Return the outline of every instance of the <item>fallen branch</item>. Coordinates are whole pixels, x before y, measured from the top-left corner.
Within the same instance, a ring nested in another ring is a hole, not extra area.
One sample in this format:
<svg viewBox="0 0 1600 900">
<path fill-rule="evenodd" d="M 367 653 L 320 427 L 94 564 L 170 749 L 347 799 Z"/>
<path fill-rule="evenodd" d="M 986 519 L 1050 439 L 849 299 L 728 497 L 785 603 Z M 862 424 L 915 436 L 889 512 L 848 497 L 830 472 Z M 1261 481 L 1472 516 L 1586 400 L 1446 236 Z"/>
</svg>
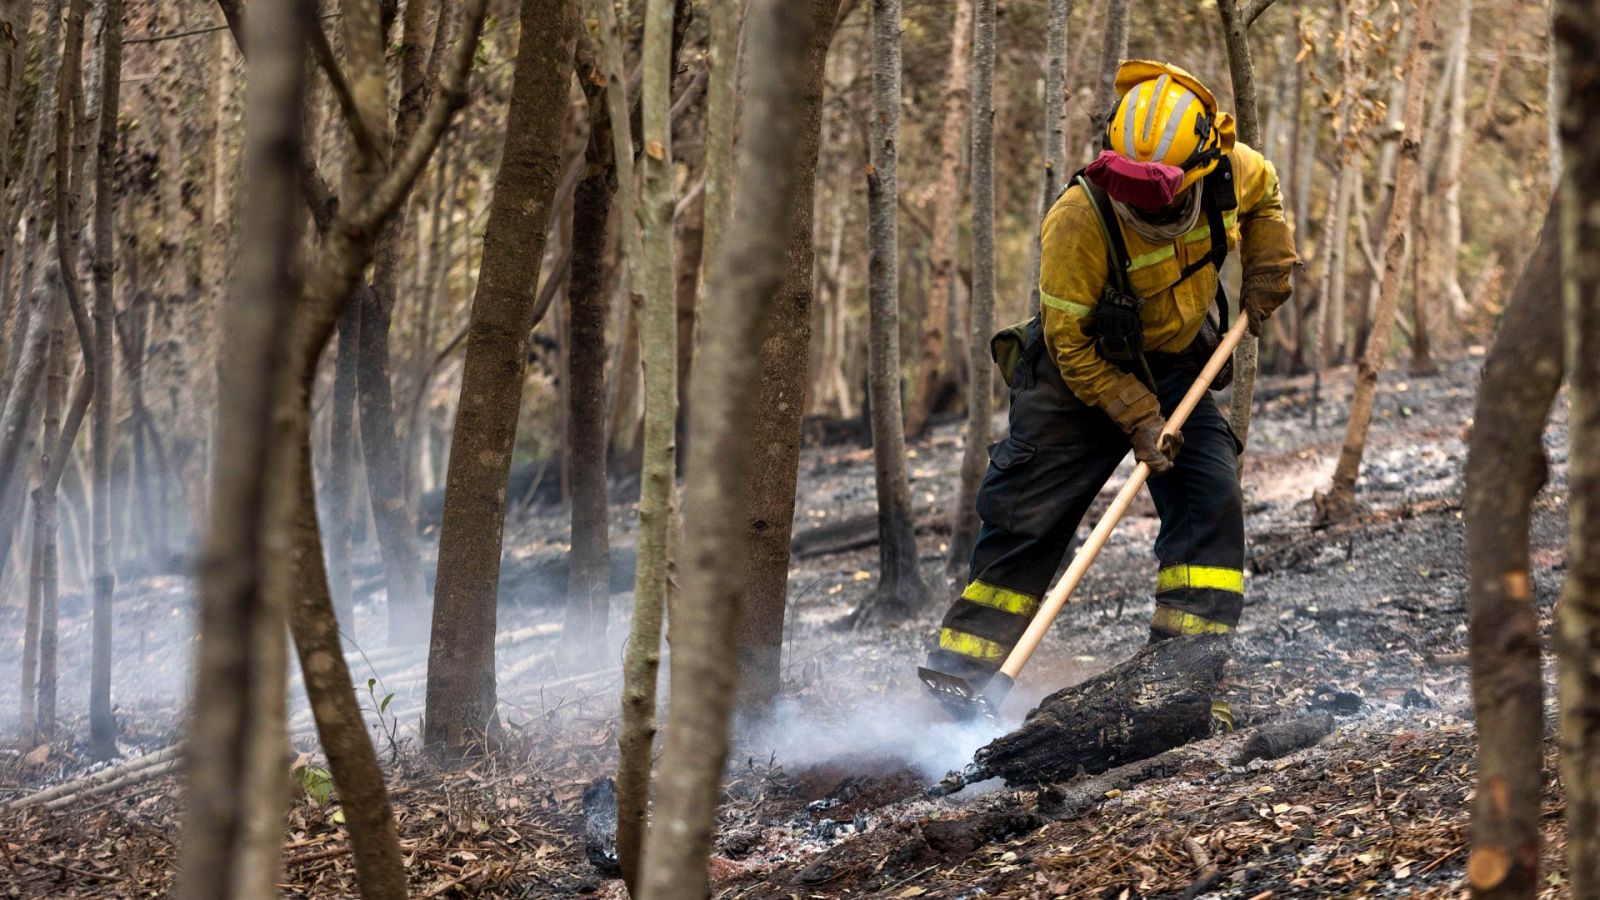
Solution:
<svg viewBox="0 0 1600 900">
<path fill-rule="evenodd" d="M 46 803 L 61 797 L 73 796 L 107 783 L 120 780 L 127 774 L 148 769 L 177 760 L 181 757 L 183 746 L 180 742 L 130 761 L 102 769 L 86 776 L 69 780 L 26 796 L 9 801 L 3 808 L 7 810 L 21 809 Z"/>
</svg>

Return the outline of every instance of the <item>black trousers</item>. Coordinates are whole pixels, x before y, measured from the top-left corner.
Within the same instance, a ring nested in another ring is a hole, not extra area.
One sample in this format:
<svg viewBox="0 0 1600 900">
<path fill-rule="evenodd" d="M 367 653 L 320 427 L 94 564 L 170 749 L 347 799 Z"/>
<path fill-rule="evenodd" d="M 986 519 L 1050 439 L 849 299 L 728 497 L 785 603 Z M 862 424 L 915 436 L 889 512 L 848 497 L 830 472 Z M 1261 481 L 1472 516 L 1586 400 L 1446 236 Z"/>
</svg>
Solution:
<svg viewBox="0 0 1600 900">
<path fill-rule="evenodd" d="M 1012 382 L 1009 437 L 990 447 L 990 464 L 976 500 L 982 525 L 971 561 L 970 583 L 946 614 L 927 667 L 970 679 L 984 679 L 997 670 L 1025 630 L 1089 506 L 1131 447 L 1127 436 L 1104 412 L 1074 397 L 1036 335 L 1030 335 L 1029 348 Z M 1240 619 L 1243 600 L 1243 510 L 1237 474 L 1239 446 L 1223 414 L 1207 394 L 1183 426 L 1184 444 L 1171 471 L 1147 482 L 1162 523 L 1154 548 L 1158 562 L 1152 637 L 1232 631 Z M 1195 366 L 1157 373 L 1157 394 L 1164 414 L 1170 414 L 1198 374 Z"/>
</svg>

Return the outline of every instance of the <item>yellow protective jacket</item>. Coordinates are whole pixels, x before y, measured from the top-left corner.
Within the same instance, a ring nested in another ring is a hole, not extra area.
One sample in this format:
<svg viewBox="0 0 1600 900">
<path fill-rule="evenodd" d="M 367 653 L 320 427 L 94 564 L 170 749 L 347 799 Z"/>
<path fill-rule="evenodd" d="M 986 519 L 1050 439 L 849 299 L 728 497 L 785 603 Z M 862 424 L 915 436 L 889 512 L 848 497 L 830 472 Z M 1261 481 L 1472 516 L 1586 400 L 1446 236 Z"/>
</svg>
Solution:
<svg viewBox="0 0 1600 900">
<path fill-rule="evenodd" d="M 1155 396 L 1136 377 L 1101 357 L 1085 330 L 1108 278 L 1108 250 L 1092 202 L 1080 186 L 1074 185 L 1059 198 L 1045 218 L 1042 230 L 1040 290 L 1042 322 L 1046 345 L 1070 390 L 1080 399 L 1107 412 L 1126 431 L 1160 409 Z M 1129 227 L 1121 227 L 1129 257 L 1129 282 L 1145 302 L 1142 314 L 1146 352 L 1184 351 L 1195 338 L 1216 296 L 1217 269 L 1207 265 L 1175 287 L 1182 270 L 1211 250 L 1210 229 L 1203 216 L 1196 227 L 1172 243 L 1152 244 Z M 1242 143 L 1234 143 L 1230 152 L 1239 207 L 1225 214 L 1229 249 L 1241 251 L 1244 294 L 1271 309 L 1289 297 L 1292 265 L 1297 261 L 1291 231 L 1286 221 L 1275 168 L 1258 152 Z"/>
</svg>

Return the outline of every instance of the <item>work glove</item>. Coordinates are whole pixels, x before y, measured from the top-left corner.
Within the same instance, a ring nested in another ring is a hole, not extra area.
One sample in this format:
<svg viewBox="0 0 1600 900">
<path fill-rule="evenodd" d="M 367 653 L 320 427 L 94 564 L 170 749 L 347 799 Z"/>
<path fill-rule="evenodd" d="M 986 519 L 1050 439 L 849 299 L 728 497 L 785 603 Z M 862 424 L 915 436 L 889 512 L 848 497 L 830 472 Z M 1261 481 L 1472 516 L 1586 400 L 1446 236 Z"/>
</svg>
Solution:
<svg viewBox="0 0 1600 900">
<path fill-rule="evenodd" d="M 1153 476 L 1160 476 L 1170 470 L 1183 442 L 1182 431 L 1166 435 L 1161 434 L 1166 422 L 1159 414 L 1143 418 L 1133 429 L 1130 436 L 1136 460 L 1149 465 Z"/>
<path fill-rule="evenodd" d="M 1283 280 L 1276 277 L 1265 278 L 1258 277 L 1247 279 L 1243 287 L 1240 306 L 1248 320 L 1248 331 L 1254 337 L 1260 337 L 1262 324 L 1290 295 L 1290 291 L 1279 286 Z"/>
</svg>

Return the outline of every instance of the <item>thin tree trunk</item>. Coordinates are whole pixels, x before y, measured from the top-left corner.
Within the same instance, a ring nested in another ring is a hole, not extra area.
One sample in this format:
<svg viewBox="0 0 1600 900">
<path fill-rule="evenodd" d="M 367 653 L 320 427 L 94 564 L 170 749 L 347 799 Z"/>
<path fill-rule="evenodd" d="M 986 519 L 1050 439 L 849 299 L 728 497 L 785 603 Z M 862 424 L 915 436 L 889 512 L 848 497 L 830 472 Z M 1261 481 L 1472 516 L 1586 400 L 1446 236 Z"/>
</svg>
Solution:
<svg viewBox="0 0 1600 900">
<path fill-rule="evenodd" d="M 1320 393 L 1323 371 L 1329 359 L 1329 353 L 1332 307 L 1341 302 L 1344 280 L 1342 269 L 1346 265 L 1345 253 L 1348 242 L 1348 218 L 1352 180 L 1349 162 L 1341 148 L 1341 162 L 1334 186 L 1334 196 L 1329 203 L 1333 208 L 1332 219 L 1320 241 L 1319 254 L 1326 258 L 1313 319 L 1314 330 L 1311 336 L 1313 380 L 1311 403 L 1311 427 L 1318 427 L 1320 408 Z M 1339 143 L 1343 146 L 1342 134 Z"/>
<path fill-rule="evenodd" d="M 955 266 L 953 247 L 956 236 L 956 219 L 964 198 L 958 180 L 962 154 L 961 139 L 964 120 L 968 118 L 969 75 L 971 66 L 970 33 L 972 28 L 973 0 L 955 0 L 939 148 L 939 165 L 935 179 L 931 245 L 929 251 L 932 274 L 922 318 L 918 378 L 905 428 L 908 438 L 920 436 L 949 377 L 944 365 L 947 357 L 945 327 Z"/>
<path fill-rule="evenodd" d="M 59 263 L 53 259 L 46 263 L 44 277 L 34 290 L 27 306 L 31 309 L 26 335 L 16 359 L 15 374 L 4 411 L 0 416 L 0 498 L 19 488 L 26 477 L 25 446 L 30 438 L 36 409 L 34 405 L 46 368 L 53 313 L 60 294 Z"/>
<path fill-rule="evenodd" d="M 792 214 L 786 237 L 788 250 L 782 284 L 766 310 L 765 339 L 761 339 L 755 403 L 746 424 L 754 461 L 748 468 L 743 489 L 748 506 L 743 524 L 745 546 L 744 595 L 737 640 L 740 708 L 756 717 L 770 709 L 781 689 L 781 660 L 804 404 L 809 364 L 815 264 L 812 230 L 826 63 L 841 0 L 810 0 L 807 12 L 811 22 L 801 68 L 790 77 L 797 78 L 793 159 Z"/>
<path fill-rule="evenodd" d="M 658 816 L 644 861 L 643 896 L 656 900 L 700 900 L 708 894 L 707 863 L 728 742 L 737 667 L 733 648 L 744 578 L 739 565 L 741 533 L 745 527 L 743 481 L 752 458 L 745 432 L 759 381 L 758 358 L 747 349 L 759 341 L 773 296 L 782 282 L 803 171 L 805 64 L 814 27 L 828 27 L 812 20 L 817 5 L 758 0 L 752 4 L 750 52 L 764 64 L 751 68 L 748 85 L 750 113 L 740 150 L 738 202 L 721 256 L 714 261 L 704 346 L 694 374 L 692 435 L 686 492 L 684 591 L 676 611 L 682 618 L 673 659 L 672 703 L 662 762 Z"/>
<path fill-rule="evenodd" d="M 423 444 L 428 430 L 425 399 L 429 368 L 433 354 L 435 309 L 443 292 L 442 288 L 449 265 L 449 243 L 451 236 L 444 220 L 444 211 L 453 185 L 451 178 L 453 153 L 447 145 L 435 168 L 435 177 L 426 249 L 427 265 L 425 271 L 419 266 L 417 291 L 420 306 L 409 368 L 404 465 L 407 502 L 413 509 L 420 495 L 426 490 L 421 465 Z"/>
<path fill-rule="evenodd" d="M 1039 217 L 1031 230 L 1029 282 L 1030 296 L 1029 310 L 1038 307 L 1042 230 L 1040 225 L 1062 190 L 1065 159 L 1065 73 L 1066 33 L 1072 0 L 1050 0 L 1048 16 L 1046 51 L 1046 74 L 1044 84 L 1044 118 L 1041 128 L 1041 152 L 1042 180 Z M 953 553 L 950 558 L 952 572 L 959 566 Z"/>
<path fill-rule="evenodd" d="M 35 270 L 47 224 L 47 208 L 43 201 L 46 164 L 54 146 L 55 78 L 41 77 L 37 96 L 35 114 L 29 137 L 19 190 L 21 200 L 6 223 L 8 237 L 22 222 L 21 259 L 18 296 L 24 300 L 18 307 L 17 322 L 12 332 L 7 358 L 14 361 L 5 372 L 5 396 L 9 404 L 24 368 L 22 364 L 27 353 L 23 345 L 31 333 L 28 323 L 36 308 L 25 300 L 31 296 Z M 45 25 L 41 40 L 43 46 L 40 72 L 47 73 L 58 69 L 60 62 L 61 0 L 51 0 L 44 13 Z M 6 434 L 0 431 L 0 483 L 10 475 L 7 455 L 16 445 L 6 445 Z M 0 291 L 9 290 L 10 277 L 10 272 L 0 286 Z M 9 263 L 12 254 L 8 253 L 5 262 Z"/>
<path fill-rule="evenodd" d="M 403 489 L 403 463 L 394 421 L 392 387 L 389 371 L 388 340 L 393 292 L 389 284 L 385 301 L 375 285 L 360 285 L 356 291 L 360 309 L 357 399 L 364 467 L 374 524 L 384 568 L 388 613 L 388 637 L 392 644 L 420 644 L 427 640 L 428 596 L 412 514 Z"/>
<path fill-rule="evenodd" d="M 1584 900 L 1600 897 L 1600 222 L 1595 214 L 1600 205 L 1600 11 L 1594 4 L 1557 0 L 1556 30 L 1565 79 L 1560 124 L 1565 164 L 1562 209 L 1563 280 L 1565 304 L 1566 363 L 1570 392 L 1569 532 L 1566 579 L 1557 613 L 1558 693 L 1560 704 L 1561 779 L 1566 792 L 1568 836 L 1567 856 L 1572 897 Z"/>
<path fill-rule="evenodd" d="M 568 604 L 564 617 L 564 654 L 569 664 L 582 664 L 603 644 L 610 613 L 610 555 L 605 400 L 607 351 L 605 333 L 608 305 L 606 295 L 606 256 L 618 173 L 606 93 L 622 89 L 622 82 L 606 80 L 598 55 L 585 45 L 578 48 L 579 78 L 589 109 L 589 135 L 585 150 L 585 174 L 575 187 L 572 214 L 572 252 L 567 297 L 569 348 L 566 358 L 568 442 L 572 496 L 570 541 L 572 549 L 568 575 Z"/>
<path fill-rule="evenodd" d="M 682 211 L 675 217 L 675 244 L 674 297 L 676 345 L 675 353 L 678 393 L 678 406 L 676 423 L 678 468 L 680 472 L 687 458 L 687 433 L 689 417 L 688 383 L 698 344 L 698 303 L 704 244 L 704 191 L 700 190 L 682 202 Z"/>
<path fill-rule="evenodd" d="M 1254 66 L 1248 31 L 1250 25 L 1236 0 L 1218 0 L 1218 9 L 1221 16 L 1233 91 L 1233 102 L 1239 140 L 1263 153 L 1270 152 L 1270 148 L 1262 147 L 1254 79 Z M 1229 414 L 1230 424 L 1238 442 L 1247 446 L 1259 352 L 1257 337 L 1246 335 L 1235 350 L 1233 361 L 1234 380 Z"/>
<path fill-rule="evenodd" d="M 120 100 L 120 74 L 122 54 L 122 0 L 105 0 L 103 9 L 101 61 L 101 104 L 96 148 L 93 277 L 94 351 L 84 356 L 93 360 L 92 485 L 91 521 L 93 569 L 93 669 L 91 685 L 91 742 L 103 758 L 115 755 L 116 724 L 111 703 L 112 610 L 116 579 L 111 543 L 111 472 L 115 437 L 113 395 L 115 309 L 114 284 L 116 189 Z"/>
<path fill-rule="evenodd" d="M 285 610 L 268 584 L 270 547 L 288 537 L 267 520 L 275 387 L 274 363 L 289 351 L 292 312 L 299 294 L 297 254 L 302 213 L 298 194 L 306 45 L 316 6 L 302 0 L 254 0 L 251 7 L 250 55 L 241 233 L 252 235 L 242 246 L 225 312 L 227 347 L 219 356 L 220 395 L 228 398 L 218 412 L 212 512 L 199 565 L 200 619 L 193 720 L 187 733 L 188 787 L 179 896 L 193 900 L 276 897 L 283 811 L 287 803 Z"/>
<path fill-rule="evenodd" d="M 507 482 L 525 373 L 527 336 L 533 328 L 539 269 L 556 186 L 560 176 L 576 15 L 571 0 L 525 0 L 504 146 L 485 233 L 485 248 L 471 314 L 441 526 L 437 587 L 429 655 L 425 743 L 438 754 L 458 756 L 497 731 L 494 640 Z"/>
<path fill-rule="evenodd" d="M 18 726 L 20 746 L 31 749 L 38 743 L 37 714 L 37 700 L 42 597 L 39 589 L 42 582 L 42 561 L 39 557 L 37 545 L 28 550 L 29 563 L 26 581 L 26 603 Z M 36 518 L 34 532 L 38 531 Z"/>
<path fill-rule="evenodd" d="M 1438 235 L 1437 268 L 1428 283 L 1442 292 L 1447 317 L 1457 321 L 1467 313 L 1467 300 L 1460 283 L 1460 256 L 1462 245 L 1461 172 L 1463 167 L 1466 147 L 1467 63 L 1469 57 L 1473 8 L 1472 0 L 1459 0 L 1458 15 L 1454 37 L 1462 62 L 1452 78 L 1450 103 L 1446 132 L 1446 144 L 1440 163 L 1439 180 L 1443 181 L 1443 202 L 1439 214 L 1441 225 Z M 1485 123 L 1491 114 L 1494 97 L 1492 92 L 1486 96 Z M 1502 53 L 1491 84 L 1498 85 L 1498 75 L 1506 54 Z"/>
<path fill-rule="evenodd" d="M 1475 896 L 1482 898 L 1532 898 L 1540 887 L 1539 856 L 1544 725 L 1539 620 L 1530 580 L 1529 527 L 1532 504 L 1549 474 L 1541 437 L 1563 373 L 1558 196 L 1547 214 L 1538 245 L 1511 297 L 1494 344 L 1486 360 L 1468 448 L 1463 498 L 1469 573 L 1469 637 L 1478 743 L 1478 786 L 1472 812 L 1472 851 L 1466 871 Z"/>
<path fill-rule="evenodd" d="M 45 387 L 39 463 L 40 480 L 32 495 L 33 521 L 34 585 L 30 593 L 38 598 L 40 613 L 37 698 L 34 731 L 38 741 L 49 743 L 55 735 L 59 631 L 59 575 L 57 491 L 51 475 L 57 464 L 63 407 L 66 401 L 67 381 L 66 313 L 64 301 L 58 301 L 54 312 Z"/>
<path fill-rule="evenodd" d="M 987 465 L 987 448 L 992 434 L 993 370 L 988 358 L 988 338 L 994 330 L 994 281 L 995 277 L 994 210 L 993 86 L 995 54 L 995 0 L 979 0 L 977 31 L 972 140 L 973 238 L 973 279 L 971 312 L 970 375 L 968 387 L 968 411 L 958 501 L 948 566 L 952 573 L 961 572 L 976 542 L 979 526 L 975 497 Z"/>
<path fill-rule="evenodd" d="M 869 228 L 869 393 L 878 513 L 880 577 L 876 592 L 855 611 L 853 621 L 857 628 L 876 621 L 892 621 L 910 616 L 927 603 L 927 590 L 917 569 L 918 558 L 908 480 L 901 403 L 899 330 L 898 189 L 896 178 L 901 94 L 901 0 L 872 0 L 872 79 L 873 109 L 870 119 L 868 184 Z"/>
<path fill-rule="evenodd" d="M 17 97 L 23 88 L 23 70 L 26 62 L 27 40 L 31 16 L 31 8 L 20 0 L 0 0 L 0 150 L 0 185 L 7 185 L 11 179 L 11 146 Z M 5 232 L 0 265 L 0 373 L 6 372 L 12 360 L 6 355 L 5 329 L 12 315 L 15 297 L 10 290 L 15 229 L 9 226 Z M 11 223 L 10 192 L 0 191 L 0 223 Z M 0 374 L 0 406 L 4 406 L 5 378 Z"/>
<path fill-rule="evenodd" d="M 1414 219 L 1410 230 L 1413 243 L 1411 264 L 1412 268 L 1413 322 L 1410 359 L 1407 373 L 1415 377 L 1438 375 L 1439 369 L 1431 355 L 1431 329 L 1429 321 L 1430 291 L 1426 273 L 1430 267 L 1429 263 L 1435 248 L 1432 239 L 1425 232 L 1425 226 L 1417 220 L 1423 218 L 1422 214 L 1414 213 Z"/>
<path fill-rule="evenodd" d="M 368 491 L 384 566 L 388 606 L 388 635 L 391 643 L 419 644 L 427 640 L 428 596 L 411 506 L 405 490 L 405 456 L 396 427 L 389 337 L 409 220 L 410 203 L 401 203 L 377 240 L 371 290 L 361 292 L 357 402 Z M 428 55 L 425 17 L 431 3 L 410 2 L 403 8 L 398 107 L 393 130 L 391 154 L 409 142 L 422 116 L 429 89 L 425 71 Z M 442 48 L 435 48 L 434 58 L 442 56 Z"/>
<path fill-rule="evenodd" d="M 351 557 L 356 515 L 353 469 L 356 462 L 355 398 L 358 389 L 360 305 L 351 301 L 340 318 L 335 353 L 333 382 L 329 404 L 330 427 L 328 444 L 327 483 L 325 492 L 328 529 L 327 566 L 330 593 L 338 618 L 350 636 L 355 636 Z"/>
<path fill-rule="evenodd" d="M 710 264 L 720 251 L 732 205 L 732 191 L 734 180 L 734 136 L 739 106 L 739 43 L 744 0 L 715 0 L 709 3 L 708 75 L 704 145 L 705 171 L 701 268 L 709 272 Z M 706 303 L 707 279 L 702 277 L 700 305 Z"/>
<path fill-rule="evenodd" d="M 1109 0 L 1106 13 L 1101 56 L 1090 107 L 1086 112 L 1087 125 L 1085 150 L 1083 156 L 1088 159 L 1094 156 L 1103 136 L 1106 121 L 1117 99 L 1114 89 L 1115 76 L 1119 63 L 1127 54 L 1131 0 Z"/>
<path fill-rule="evenodd" d="M 625 659 L 618 778 L 618 851 L 624 878 L 631 891 L 637 891 L 648 805 L 662 617 L 668 591 L 668 535 L 674 508 L 676 406 L 676 323 L 673 287 L 673 215 L 675 206 L 670 123 L 673 0 L 647 0 L 645 18 L 642 91 L 644 188 L 639 209 L 644 236 L 643 279 L 644 306 L 640 330 L 640 350 L 644 368 L 644 433 L 633 620 Z"/>
<path fill-rule="evenodd" d="M 1416 75 L 1427 67 L 1432 49 L 1434 0 L 1419 0 L 1417 7 L 1417 41 L 1406 64 L 1412 76 L 1408 81 L 1405 109 L 1405 131 L 1397 167 L 1395 200 L 1384 232 L 1385 264 L 1380 297 L 1371 338 L 1358 367 L 1345 441 L 1327 494 L 1316 494 L 1317 521 L 1326 522 L 1347 518 L 1356 512 L 1355 485 L 1367 438 L 1379 373 L 1384 366 L 1395 321 L 1405 243 L 1404 226 L 1408 223 L 1417 188 L 1420 146 L 1412 136 L 1418 134 L 1423 111 L 1425 82 Z"/>
<path fill-rule="evenodd" d="M 352 682 L 323 564 L 323 551 L 317 522 L 308 428 L 299 434 L 300 447 L 278 446 L 273 450 L 291 455 L 286 463 L 292 483 L 280 485 L 292 509 L 287 546 L 275 550 L 273 557 L 292 573 L 287 582 L 289 623 L 307 696 L 346 820 L 360 895 L 367 900 L 404 900 L 407 894 L 406 875 L 393 811 L 382 773 Z M 304 416 L 315 373 L 315 356 L 311 356 L 297 388 L 278 401 L 285 420 Z"/>
</svg>

